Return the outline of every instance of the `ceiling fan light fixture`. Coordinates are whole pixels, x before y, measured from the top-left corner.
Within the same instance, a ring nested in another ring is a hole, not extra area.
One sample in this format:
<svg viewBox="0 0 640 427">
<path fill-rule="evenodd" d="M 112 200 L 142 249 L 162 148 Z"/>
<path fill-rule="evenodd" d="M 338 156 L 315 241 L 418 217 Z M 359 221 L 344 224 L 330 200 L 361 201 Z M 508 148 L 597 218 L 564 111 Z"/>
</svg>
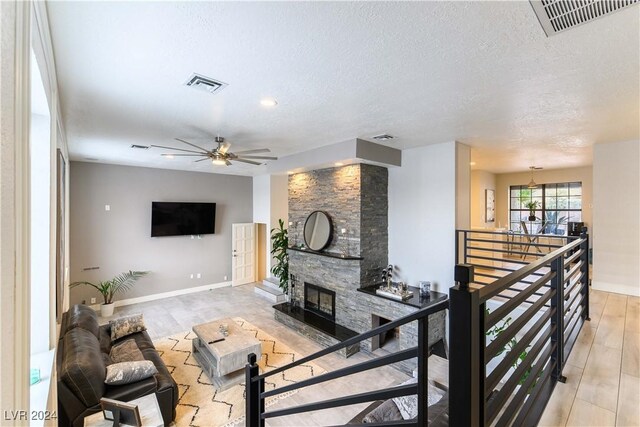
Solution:
<svg viewBox="0 0 640 427">
<path fill-rule="evenodd" d="M 212 160 L 212 164 L 215 165 L 220 166 L 224 166 L 226 165 L 226 161 L 224 159 L 220 158 L 216 158 Z"/>
</svg>

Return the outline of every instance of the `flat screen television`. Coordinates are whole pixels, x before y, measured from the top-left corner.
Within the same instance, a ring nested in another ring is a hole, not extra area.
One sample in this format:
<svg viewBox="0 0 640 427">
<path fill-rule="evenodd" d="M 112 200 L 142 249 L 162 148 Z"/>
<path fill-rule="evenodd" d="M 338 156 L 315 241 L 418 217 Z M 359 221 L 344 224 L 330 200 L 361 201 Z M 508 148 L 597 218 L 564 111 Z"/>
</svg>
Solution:
<svg viewBox="0 0 640 427">
<path fill-rule="evenodd" d="M 183 202 L 154 202 L 152 204 L 151 237 L 190 235 L 215 234 L 215 225 L 216 203 Z"/>
</svg>

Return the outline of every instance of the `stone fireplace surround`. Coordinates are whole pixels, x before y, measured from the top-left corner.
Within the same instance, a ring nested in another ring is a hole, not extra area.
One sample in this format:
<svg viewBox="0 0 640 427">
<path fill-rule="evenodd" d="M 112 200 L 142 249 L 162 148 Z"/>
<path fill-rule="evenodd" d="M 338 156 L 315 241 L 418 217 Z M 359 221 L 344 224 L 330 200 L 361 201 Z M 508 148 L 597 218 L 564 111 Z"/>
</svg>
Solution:
<svg viewBox="0 0 640 427">
<path fill-rule="evenodd" d="M 388 264 L 388 172 L 386 168 L 364 164 L 357 164 L 340 167 L 310 171 L 289 176 L 289 205 L 290 243 L 300 245 L 302 241 L 302 229 L 306 218 L 312 211 L 324 210 L 332 219 L 334 239 L 324 251 L 342 254 L 348 248 L 350 256 L 356 256 L 362 259 L 348 259 L 324 256 L 311 252 L 289 250 L 289 272 L 296 277 L 297 285 L 293 290 L 293 297 L 302 307 L 304 303 L 304 283 L 310 283 L 335 292 L 335 324 L 360 334 L 373 328 L 372 318 L 396 319 L 415 312 L 417 308 L 363 292 L 357 289 L 375 285 L 379 280 L 381 269 Z M 324 345 L 331 345 L 338 341 L 294 322 L 281 310 L 275 310 L 275 318 Z M 429 316 L 429 346 L 445 337 L 445 312 L 439 312 Z M 417 323 L 413 322 L 400 328 L 399 349 L 414 347 L 417 343 Z M 411 372 L 415 366 L 415 361 L 409 360 L 396 365 L 403 371 Z M 365 351 L 371 351 L 372 339 L 362 342 L 360 348 Z"/>
</svg>

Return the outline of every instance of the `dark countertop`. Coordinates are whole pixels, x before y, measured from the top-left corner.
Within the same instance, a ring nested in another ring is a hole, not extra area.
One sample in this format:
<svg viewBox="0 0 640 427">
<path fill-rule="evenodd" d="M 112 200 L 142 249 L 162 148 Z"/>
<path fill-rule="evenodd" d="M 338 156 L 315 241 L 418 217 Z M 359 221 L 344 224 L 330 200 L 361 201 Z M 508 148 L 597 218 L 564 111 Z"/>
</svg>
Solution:
<svg viewBox="0 0 640 427">
<path fill-rule="evenodd" d="M 449 295 L 433 291 L 430 292 L 429 296 L 421 297 L 419 294 L 419 288 L 408 288 L 413 292 L 413 296 L 407 300 L 400 300 L 377 294 L 375 290 L 383 284 L 377 284 L 375 285 L 357 289 L 358 291 L 377 297 L 418 308 L 424 308 L 447 299 Z"/>
<path fill-rule="evenodd" d="M 344 341 L 354 336 L 358 335 L 358 333 L 352 330 L 323 317 L 297 306 L 293 306 L 291 303 L 285 302 L 273 306 L 274 309 L 286 314 L 301 322 L 310 326 L 340 341 Z"/>
</svg>

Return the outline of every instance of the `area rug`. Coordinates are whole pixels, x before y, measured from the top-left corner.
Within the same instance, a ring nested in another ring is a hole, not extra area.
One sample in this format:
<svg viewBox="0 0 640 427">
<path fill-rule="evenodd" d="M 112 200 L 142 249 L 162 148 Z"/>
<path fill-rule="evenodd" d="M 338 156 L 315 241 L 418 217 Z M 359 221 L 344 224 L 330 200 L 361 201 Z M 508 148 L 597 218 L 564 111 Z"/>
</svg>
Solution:
<svg viewBox="0 0 640 427">
<path fill-rule="evenodd" d="M 245 382 L 224 391 L 216 390 L 193 356 L 191 350 L 191 339 L 196 336 L 191 330 L 154 341 L 155 346 L 178 385 L 179 396 L 175 426 L 211 427 L 218 426 L 230 427 L 244 422 L 245 414 Z M 260 329 L 241 318 L 233 318 L 243 329 L 251 333 L 262 342 L 262 356 L 259 363 L 261 373 L 267 372 L 302 358 L 302 356 Z M 272 377 L 266 378 L 265 389 L 269 390 L 294 383 L 326 372 L 314 363 L 308 363 L 283 372 Z M 297 392 L 294 391 L 268 398 L 265 403 L 266 407 Z"/>
</svg>

